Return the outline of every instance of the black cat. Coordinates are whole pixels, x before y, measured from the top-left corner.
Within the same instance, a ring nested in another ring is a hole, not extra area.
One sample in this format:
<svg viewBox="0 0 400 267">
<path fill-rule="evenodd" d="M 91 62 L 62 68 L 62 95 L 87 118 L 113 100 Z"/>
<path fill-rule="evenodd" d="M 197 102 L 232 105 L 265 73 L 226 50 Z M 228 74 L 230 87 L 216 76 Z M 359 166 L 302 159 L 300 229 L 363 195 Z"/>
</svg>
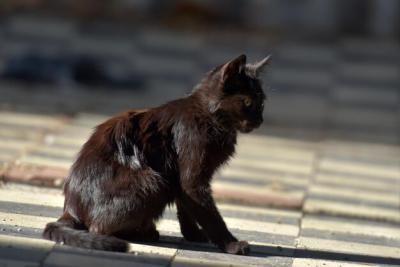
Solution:
<svg viewBox="0 0 400 267">
<path fill-rule="evenodd" d="M 189 96 L 168 103 L 161 106 L 145 110 L 132 110 L 112 118 L 99 125 L 83 147 L 66 180 L 64 190 L 65 196 L 64 213 L 58 221 L 47 224 L 43 236 L 48 239 L 74 246 L 104 250 L 119 251 L 127 251 L 128 243 L 124 240 L 135 241 L 157 241 L 159 236 L 155 223 L 161 216 L 166 206 L 175 202 L 181 229 L 184 238 L 191 241 L 206 242 L 210 241 L 227 253 L 238 254 L 248 254 L 250 245 L 245 241 L 238 241 L 228 230 L 212 198 L 210 183 L 214 172 L 233 155 L 238 131 L 246 133 L 260 126 L 262 122 L 265 96 L 258 79 L 258 74 L 270 61 L 268 57 L 256 64 L 246 64 L 246 56 L 242 55 L 235 59 L 212 70 L 195 88 Z"/>
</svg>

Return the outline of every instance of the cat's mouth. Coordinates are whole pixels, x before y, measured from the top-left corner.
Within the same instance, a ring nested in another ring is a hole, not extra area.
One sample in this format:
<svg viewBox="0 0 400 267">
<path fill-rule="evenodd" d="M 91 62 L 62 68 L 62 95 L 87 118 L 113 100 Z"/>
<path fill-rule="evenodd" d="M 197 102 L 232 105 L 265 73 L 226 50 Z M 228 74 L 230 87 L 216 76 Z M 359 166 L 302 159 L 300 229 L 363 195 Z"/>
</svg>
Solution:
<svg viewBox="0 0 400 267">
<path fill-rule="evenodd" d="M 247 128 L 241 128 L 238 130 L 242 133 L 247 133 L 251 132 L 254 128 L 250 128 L 246 127 Z"/>
<path fill-rule="evenodd" d="M 253 123 L 247 120 L 244 120 L 240 121 L 238 129 L 241 133 L 248 133 L 257 128 L 261 125 L 262 122 Z"/>
</svg>

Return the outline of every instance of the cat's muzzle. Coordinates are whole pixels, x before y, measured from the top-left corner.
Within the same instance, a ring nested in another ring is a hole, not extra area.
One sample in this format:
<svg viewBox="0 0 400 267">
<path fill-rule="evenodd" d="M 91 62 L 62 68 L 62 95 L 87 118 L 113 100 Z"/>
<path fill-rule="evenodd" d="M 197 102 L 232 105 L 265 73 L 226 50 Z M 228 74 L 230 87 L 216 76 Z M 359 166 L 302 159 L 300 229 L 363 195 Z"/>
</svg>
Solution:
<svg viewBox="0 0 400 267">
<path fill-rule="evenodd" d="M 257 128 L 262 124 L 263 120 L 261 119 L 253 122 L 248 120 L 242 120 L 239 125 L 239 131 L 243 133 L 248 133 Z"/>
</svg>

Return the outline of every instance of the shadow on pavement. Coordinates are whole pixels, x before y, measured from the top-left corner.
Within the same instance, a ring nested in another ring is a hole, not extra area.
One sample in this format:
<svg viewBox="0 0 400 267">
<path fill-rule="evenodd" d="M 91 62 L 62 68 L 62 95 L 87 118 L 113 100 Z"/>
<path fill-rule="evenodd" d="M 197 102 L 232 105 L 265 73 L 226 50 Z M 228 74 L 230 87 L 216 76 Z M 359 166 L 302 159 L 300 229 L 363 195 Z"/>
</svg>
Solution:
<svg viewBox="0 0 400 267">
<path fill-rule="evenodd" d="M 295 248 L 277 246 L 259 245 L 251 245 L 251 251 L 249 256 L 263 258 L 273 256 L 296 258 L 301 258 L 323 260 L 355 262 L 377 264 L 400 265 L 400 259 L 385 257 L 374 256 L 339 252 L 322 251 L 313 249 Z M 162 236 L 161 240 L 166 241 L 156 244 L 165 247 L 176 248 L 177 243 L 180 242 L 179 250 L 188 250 L 202 252 L 223 253 L 212 245 L 208 244 L 202 244 L 183 241 L 181 237 Z"/>
</svg>

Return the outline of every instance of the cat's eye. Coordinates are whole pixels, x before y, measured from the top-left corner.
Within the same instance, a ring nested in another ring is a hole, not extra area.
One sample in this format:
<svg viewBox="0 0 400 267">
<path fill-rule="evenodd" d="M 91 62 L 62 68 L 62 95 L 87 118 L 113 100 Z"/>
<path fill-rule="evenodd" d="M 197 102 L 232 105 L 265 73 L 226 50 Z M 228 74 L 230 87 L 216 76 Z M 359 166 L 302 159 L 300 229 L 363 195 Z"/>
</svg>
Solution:
<svg viewBox="0 0 400 267">
<path fill-rule="evenodd" d="M 245 106 L 248 107 L 252 104 L 252 100 L 249 98 L 245 98 L 244 101 Z"/>
</svg>

